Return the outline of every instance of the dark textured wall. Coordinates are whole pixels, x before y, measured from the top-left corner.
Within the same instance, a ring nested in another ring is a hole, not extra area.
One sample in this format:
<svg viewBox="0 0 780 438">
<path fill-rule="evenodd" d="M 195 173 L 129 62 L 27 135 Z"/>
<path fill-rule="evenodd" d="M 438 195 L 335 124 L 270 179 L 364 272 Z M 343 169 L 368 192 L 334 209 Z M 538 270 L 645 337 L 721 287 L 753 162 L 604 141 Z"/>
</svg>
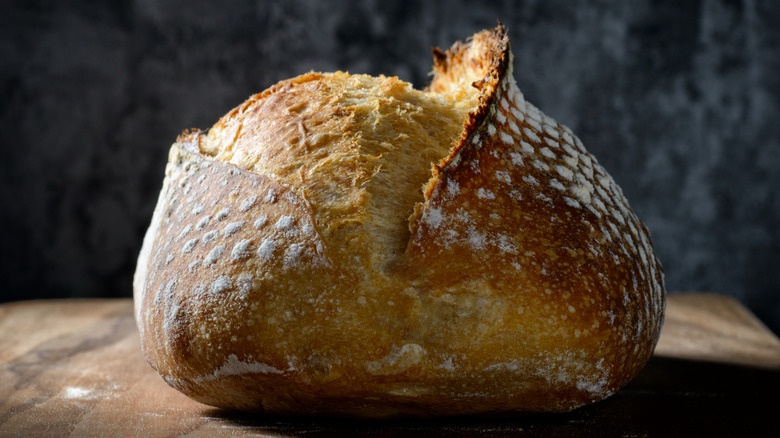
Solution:
<svg viewBox="0 0 780 438">
<path fill-rule="evenodd" d="M 275 82 L 313 69 L 396 75 L 421 87 L 427 82 L 432 44 L 444 47 L 500 20 L 509 28 L 515 55 L 515 76 L 527 99 L 572 128 L 615 178 L 649 228 L 666 271 L 669 291 L 704 290 L 731 294 L 747 305 L 776 331 L 780 331 L 780 37 L 780 2 L 751 0 L 705 1 L 615 1 L 395 2 L 383 0 L 348 3 L 335 1 L 233 2 L 139 0 L 134 2 L 3 1 L 0 17 L 0 174 L 1 298 L 7 300 L 47 297 L 129 296 L 135 260 L 161 184 L 168 146 L 183 128 L 208 127 L 231 108 Z"/>
</svg>

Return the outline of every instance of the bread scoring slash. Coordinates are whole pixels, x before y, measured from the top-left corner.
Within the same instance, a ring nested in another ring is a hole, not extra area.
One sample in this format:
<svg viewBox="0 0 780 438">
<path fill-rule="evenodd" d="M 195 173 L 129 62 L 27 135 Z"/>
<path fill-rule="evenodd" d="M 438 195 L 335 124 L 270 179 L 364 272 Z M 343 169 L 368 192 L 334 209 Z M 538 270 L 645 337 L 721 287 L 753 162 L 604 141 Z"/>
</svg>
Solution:
<svg viewBox="0 0 780 438">
<path fill-rule="evenodd" d="M 146 359 L 170 385 L 202 403 L 225 408 L 288 414 L 376 417 L 567 411 L 608 397 L 633 378 L 650 358 L 663 322 L 665 296 L 662 271 L 646 228 L 632 211 L 618 186 L 572 132 L 525 101 L 512 76 L 512 57 L 505 29 L 500 24 L 444 51 L 434 49 L 434 78 L 423 92 L 394 77 L 311 73 L 278 83 L 232 110 L 207 132 L 185 131 L 171 148 L 162 190 L 140 255 L 134 281 L 136 316 Z"/>
</svg>

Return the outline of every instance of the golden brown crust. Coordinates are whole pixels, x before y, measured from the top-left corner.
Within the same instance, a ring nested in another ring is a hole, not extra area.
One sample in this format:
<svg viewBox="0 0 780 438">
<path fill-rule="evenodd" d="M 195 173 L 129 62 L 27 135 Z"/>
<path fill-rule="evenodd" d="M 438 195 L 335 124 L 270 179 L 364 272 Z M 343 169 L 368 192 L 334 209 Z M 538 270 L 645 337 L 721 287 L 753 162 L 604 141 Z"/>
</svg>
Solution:
<svg viewBox="0 0 780 438">
<path fill-rule="evenodd" d="M 435 50 L 435 77 L 425 94 L 394 78 L 312 73 L 284 81 L 255 96 L 222 118 L 208 133 L 185 132 L 172 147 L 163 190 L 142 250 L 134 282 L 137 318 L 147 359 L 170 385 L 201 402 L 223 407 L 271 412 L 379 417 L 397 415 L 427 416 L 509 411 L 564 411 L 608 396 L 630 380 L 648 360 L 660 332 L 664 305 L 662 270 L 654 255 L 647 231 L 631 210 L 618 187 L 570 131 L 525 102 L 512 77 L 509 42 L 501 25 L 445 52 Z"/>
</svg>

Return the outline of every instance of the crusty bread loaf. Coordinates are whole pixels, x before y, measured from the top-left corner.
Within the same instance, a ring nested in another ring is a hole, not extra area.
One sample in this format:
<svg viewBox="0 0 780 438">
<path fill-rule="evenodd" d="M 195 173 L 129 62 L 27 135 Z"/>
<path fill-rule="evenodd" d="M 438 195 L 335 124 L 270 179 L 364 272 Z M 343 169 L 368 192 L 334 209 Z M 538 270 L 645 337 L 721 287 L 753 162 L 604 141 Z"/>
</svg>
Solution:
<svg viewBox="0 0 780 438">
<path fill-rule="evenodd" d="M 171 148 L 163 188 L 140 255 L 134 283 L 137 320 L 146 358 L 170 385 L 202 403 L 220 407 L 279 413 L 381 417 L 399 415 L 427 416 L 515 411 L 564 411 L 605 398 L 632 379 L 649 359 L 661 329 L 665 302 L 662 274 L 646 229 L 629 207 L 618 186 L 570 131 L 524 100 L 514 81 L 508 39 L 502 25 L 444 51 L 434 50 L 434 78 L 424 93 L 395 78 L 311 73 L 278 83 L 230 112 L 207 132 L 186 131 Z"/>
</svg>

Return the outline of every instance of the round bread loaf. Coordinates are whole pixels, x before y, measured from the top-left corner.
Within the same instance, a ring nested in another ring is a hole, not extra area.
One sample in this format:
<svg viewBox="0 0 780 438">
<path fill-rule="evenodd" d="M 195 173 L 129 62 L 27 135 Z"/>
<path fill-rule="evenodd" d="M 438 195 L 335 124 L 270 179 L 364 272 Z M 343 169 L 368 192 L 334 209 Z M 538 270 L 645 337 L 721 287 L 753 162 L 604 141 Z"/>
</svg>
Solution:
<svg viewBox="0 0 780 438">
<path fill-rule="evenodd" d="M 225 408 L 291 414 L 383 417 L 400 415 L 429 416 L 520 411 L 565 411 L 609 396 L 634 377 L 650 358 L 662 325 L 665 301 L 662 272 L 646 229 L 628 205 L 618 186 L 572 132 L 525 101 L 512 76 L 512 60 L 505 29 L 499 25 L 445 51 L 434 50 L 434 80 L 425 92 L 394 77 L 311 73 L 278 83 L 232 110 L 207 132 L 185 131 L 171 148 L 162 191 L 140 255 L 134 283 L 136 316 L 145 356 L 168 384 L 202 403 Z"/>
</svg>

